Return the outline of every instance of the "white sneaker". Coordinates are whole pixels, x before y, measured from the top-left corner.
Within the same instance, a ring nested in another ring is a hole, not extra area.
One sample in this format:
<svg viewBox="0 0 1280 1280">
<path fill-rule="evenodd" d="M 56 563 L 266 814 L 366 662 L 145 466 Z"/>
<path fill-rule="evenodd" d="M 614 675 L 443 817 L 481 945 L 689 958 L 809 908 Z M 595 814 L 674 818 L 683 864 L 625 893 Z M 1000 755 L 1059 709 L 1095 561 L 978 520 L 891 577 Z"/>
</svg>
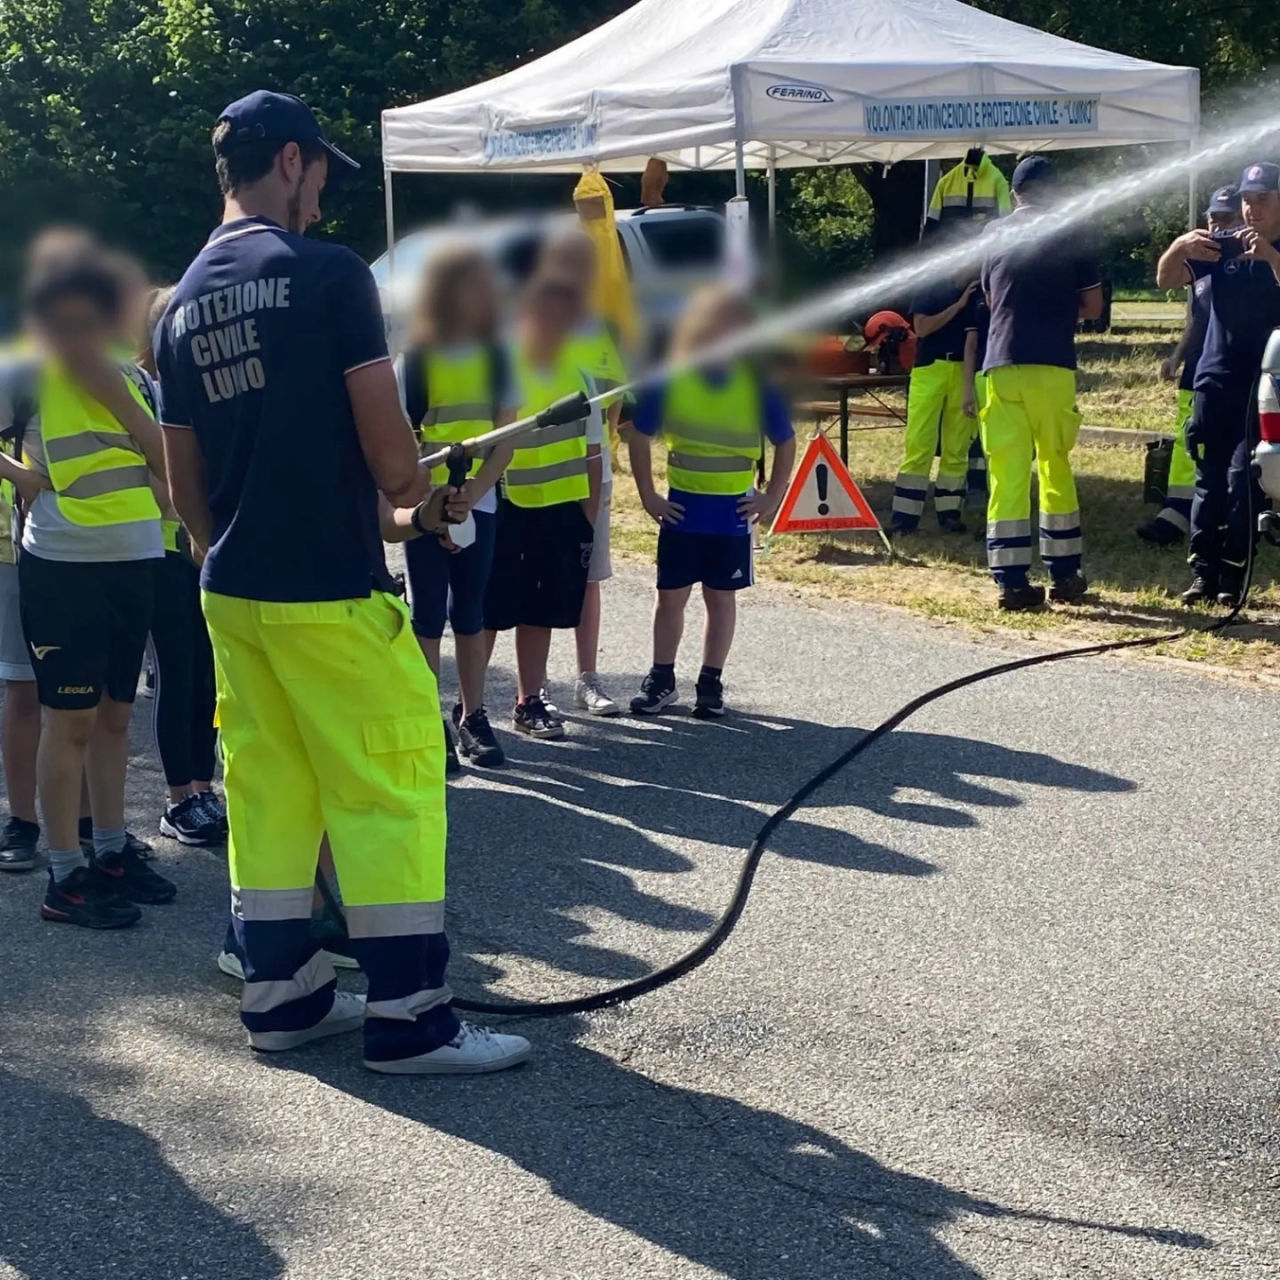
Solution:
<svg viewBox="0 0 1280 1280">
<path fill-rule="evenodd" d="M 238 957 L 231 952 L 221 951 L 217 959 L 217 967 L 225 974 L 242 982 L 245 980 L 242 964 Z M 335 969 L 358 970 L 360 966 L 357 960 L 350 957 L 336 953 L 326 951 L 322 953 L 328 958 Z"/>
<path fill-rule="evenodd" d="M 575 692 L 576 706 L 591 715 L 605 717 L 620 715 L 620 709 L 617 703 L 607 694 L 597 673 L 581 673 L 578 679 Z"/>
<path fill-rule="evenodd" d="M 387 1061 L 364 1061 L 366 1067 L 379 1073 L 405 1075 L 456 1074 L 476 1074 L 500 1071 L 525 1061 L 531 1054 L 531 1044 L 521 1036 L 496 1033 L 463 1021 L 458 1034 L 453 1041 L 435 1050 L 409 1058 Z"/>
<path fill-rule="evenodd" d="M 258 1051 L 273 1052 L 291 1049 L 314 1040 L 328 1037 L 359 1029 L 363 1025 L 365 1014 L 365 995 L 336 991 L 332 1008 L 325 1017 L 311 1027 L 293 1031 L 248 1032 L 249 1045 Z"/>
</svg>

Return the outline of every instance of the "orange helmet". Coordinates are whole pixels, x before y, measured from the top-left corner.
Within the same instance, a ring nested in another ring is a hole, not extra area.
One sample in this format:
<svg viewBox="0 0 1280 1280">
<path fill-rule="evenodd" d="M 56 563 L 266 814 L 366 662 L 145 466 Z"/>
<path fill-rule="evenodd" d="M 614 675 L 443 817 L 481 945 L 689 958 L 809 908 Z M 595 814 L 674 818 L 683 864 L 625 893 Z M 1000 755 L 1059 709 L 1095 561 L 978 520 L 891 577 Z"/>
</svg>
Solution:
<svg viewBox="0 0 1280 1280">
<path fill-rule="evenodd" d="M 908 322 L 898 313 L 886 310 L 873 314 L 862 327 L 866 347 L 873 349 L 886 342 L 896 346 L 898 361 L 904 369 L 909 371 L 914 365 L 917 339 Z"/>
</svg>

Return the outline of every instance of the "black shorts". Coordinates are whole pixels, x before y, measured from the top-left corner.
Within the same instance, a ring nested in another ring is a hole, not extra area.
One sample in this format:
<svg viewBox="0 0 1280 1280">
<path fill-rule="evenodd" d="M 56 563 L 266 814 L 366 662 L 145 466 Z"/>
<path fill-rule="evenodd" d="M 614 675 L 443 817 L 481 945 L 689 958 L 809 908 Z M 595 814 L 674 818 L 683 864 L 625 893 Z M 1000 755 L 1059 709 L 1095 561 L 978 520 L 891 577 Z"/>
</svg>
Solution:
<svg viewBox="0 0 1280 1280">
<path fill-rule="evenodd" d="M 752 585 L 754 575 L 750 533 L 725 535 L 690 533 L 665 525 L 659 531 L 657 551 L 657 586 L 659 590 L 681 589 L 699 583 L 712 590 L 733 591 Z"/>
<path fill-rule="evenodd" d="M 499 504 L 493 560 L 485 600 L 485 628 L 498 631 L 521 625 L 559 629 L 573 629 L 580 622 L 594 538 L 593 528 L 581 504 L 575 501 L 542 508 L 523 508 L 503 499 Z"/>
<path fill-rule="evenodd" d="M 152 617 L 157 560 L 114 562 L 68 562 L 48 560 L 26 551 L 19 556 L 19 594 L 23 631 L 31 656 L 41 705 L 57 709 L 82 709 L 97 706 L 103 694 L 116 701 L 130 703 L 134 700 Z"/>
</svg>

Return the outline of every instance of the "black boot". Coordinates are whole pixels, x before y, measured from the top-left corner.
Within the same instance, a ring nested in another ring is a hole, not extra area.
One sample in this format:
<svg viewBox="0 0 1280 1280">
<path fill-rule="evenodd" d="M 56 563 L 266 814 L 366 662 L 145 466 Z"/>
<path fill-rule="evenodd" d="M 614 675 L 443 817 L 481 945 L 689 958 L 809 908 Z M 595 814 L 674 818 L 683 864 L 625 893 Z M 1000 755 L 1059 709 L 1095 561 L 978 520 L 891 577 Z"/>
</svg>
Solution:
<svg viewBox="0 0 1280 1280">
<path fill-rule="evenodd" d="M 1193 607 L 1214 601 L 1218 594 L 1218 583 L 1205 574 L 1197 574 L 1194 578 L 1188 589 L 1181 594 L 1180 599 L 1184 606 Z"/>
<path fill-rule="evenodd" d="M 1067 577 L 1052 581 L 1049 595 L 1051 600 L 1058 603 L 1076 603 L 1081 601 L 1085 596 L 1088 590 L 1088 582 L 1084 575 L 1078 571 Z"/>
<path fill-rule="evenodd" d="M 998 607 L 1005 611 L 1027 611 L 1040 609 L 1045 604 L 1045 591 L 1042 586 L 1025 583 L 1017 586 L 1007 585 L 1001 587 L 998 599 Z"/>
</svg>

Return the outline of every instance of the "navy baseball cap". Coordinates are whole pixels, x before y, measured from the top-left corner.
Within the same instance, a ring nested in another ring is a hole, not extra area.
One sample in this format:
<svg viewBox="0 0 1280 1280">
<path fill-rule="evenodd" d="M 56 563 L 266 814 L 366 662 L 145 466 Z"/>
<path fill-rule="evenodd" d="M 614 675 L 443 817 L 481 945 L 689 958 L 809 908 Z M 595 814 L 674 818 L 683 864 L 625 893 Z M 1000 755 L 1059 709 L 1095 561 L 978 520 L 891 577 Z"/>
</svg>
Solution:
<svg viewBox="0 0 1280 1280">
<path fill-rule="evenodd" d="M 233 102 L 221 112 L 218 122 L 227 121 L 231 126 L 231 132 L 224 146 L 233 147 L 240 142 L 268 140 L 284 144 L 288 142 L 314 142 L 321 146 L 344 167 L 350 170 L 358 170 L 360 165 L 326 138 L 310 109 L 298 96 L 259 89 Z"/>
<path fill-rule="evenodd" d="M 1214 191 L 1210 199 L 1207 210 L 1208 215 L 1222 215 L 1239 214 L 1241 210 L 1240 190 L 1234 184 L 1218 188 Z"/>
<path fill-rule="evenodd" d="M 1280 190 L 1280 165 L 1268 162 L 1251 164 L 1243 171 L 1239 185 L 1240 195 L 1258 194 Z"/>
<path fill-rule="evenodd" d="M 1015 192 L 1020 192 L 1032 184 L 1049 182 L 1054 176 L 1053 166 L 1048 158 L 1040 155 L 1032 155 L 1026 157 L 1018 163 L 1012 175 L 1011 186 Z"/>
</svg>

